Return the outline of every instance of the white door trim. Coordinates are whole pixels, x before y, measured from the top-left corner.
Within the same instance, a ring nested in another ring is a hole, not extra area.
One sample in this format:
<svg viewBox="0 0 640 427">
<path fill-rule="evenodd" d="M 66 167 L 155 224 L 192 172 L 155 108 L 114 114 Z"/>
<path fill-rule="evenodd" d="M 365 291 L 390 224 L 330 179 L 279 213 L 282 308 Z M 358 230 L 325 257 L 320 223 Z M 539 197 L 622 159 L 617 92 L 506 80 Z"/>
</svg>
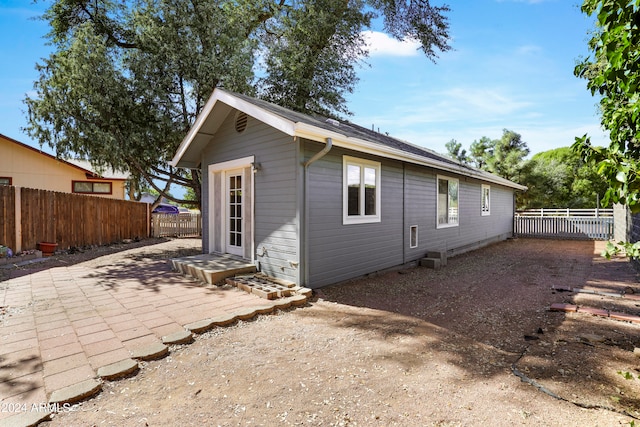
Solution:
<svg viewBox="0 0 640 427">
<path fill-rule="evenodd" d="M 226 252 L 227 234 L 226 218 L 227 212 L 226 193 L 226 171 L 237 169 L 244 169 L 246 174 L 246 168 L 250 168 L 252 176 L 243 178 L 243 187 L 249 184 L 249 198 L 242 201 L 250 202 L 251 216 L 249 221 L 243 225 L 243 232 L 250 232 L 250 241 L 244 249 L 243 257 L 255 263 L 255 174 L 252 166 L 255 162 L 255 156 L 248 156 L 242 158 L 208 165 L 208 175 L 207 173 L 209 199 L 207 216 L 209 245 L 208 252 Z"/>
</svg>

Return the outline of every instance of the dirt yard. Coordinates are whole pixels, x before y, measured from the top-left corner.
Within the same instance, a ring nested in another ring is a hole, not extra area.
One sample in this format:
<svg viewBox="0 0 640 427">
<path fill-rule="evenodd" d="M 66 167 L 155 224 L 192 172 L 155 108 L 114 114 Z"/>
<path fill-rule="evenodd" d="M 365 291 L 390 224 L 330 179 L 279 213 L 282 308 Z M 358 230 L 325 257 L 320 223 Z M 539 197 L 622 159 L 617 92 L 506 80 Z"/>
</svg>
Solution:
<svg viewBox="0 0 640 427">
<path fill-rule="evenodd" d="M 636 272 L 622 259 L 608 261 L 599 257 L 595 243 L 518 239 L 449 259 L 448 266 L 437 271 L 415 266 L 320 289 L 310 305 L 207 332 L 188 345 L 172 348 L 169 357 L 146 363 L 135 377 L 104 384 L 102 394 L 55 416 L 46 426 L 277 426 L 284 425 L 361 426 L 543 426 L 628 426 L 640 424 L 640 359 L 632 351 L 640 345 L 640 325 L 585 314 L 548 311 L 551 303 L 569 303 L 639 315 L 640 301 L 588 293 L 561 292 L 551 287 L 568 287 L 640 295 Z M 88 262 L 118 264 L 117 253 Z M 153 257 L 172 255 L 155 253 Z"/>
</svg>

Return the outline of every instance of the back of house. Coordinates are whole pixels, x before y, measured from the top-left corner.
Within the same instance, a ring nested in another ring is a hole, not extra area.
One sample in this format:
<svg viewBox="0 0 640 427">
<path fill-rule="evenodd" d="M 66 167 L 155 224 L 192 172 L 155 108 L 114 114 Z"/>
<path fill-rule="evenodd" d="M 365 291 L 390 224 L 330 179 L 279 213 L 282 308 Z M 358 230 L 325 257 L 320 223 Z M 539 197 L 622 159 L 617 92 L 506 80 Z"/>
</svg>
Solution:
<svg viewBox="0 0 640 427">
<path fill-rule="evenodd" d="M 229 253 L 250 261 L 266 274 L 312 288 L 316 288 L 421 259 L 429 251 L 437 251 L 450 256 L 510 237 L 513 232 L 514 194 L 525 187 L 468 166 L 428 150 L 348 122 L 300 114 L 257 99 L 216 89 L 179 148 L 172 162 L 175 166 L 201 169 L 203 178 L 203 252 L 208 253 Z"/>
</svg>

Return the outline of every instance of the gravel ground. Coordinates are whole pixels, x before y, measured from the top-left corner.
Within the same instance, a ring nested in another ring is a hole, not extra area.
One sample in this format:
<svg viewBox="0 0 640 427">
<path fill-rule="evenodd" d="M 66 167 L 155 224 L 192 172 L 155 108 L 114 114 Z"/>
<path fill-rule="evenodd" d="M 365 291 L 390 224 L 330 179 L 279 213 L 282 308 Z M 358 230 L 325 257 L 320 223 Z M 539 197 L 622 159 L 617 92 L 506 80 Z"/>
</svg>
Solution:
<svg viewBox="0 0 640 427">
<path fill-rule="evenodd" d="M 268 315 L 199 335 L 193 344 L 173 347 L 168 358 L 146 363 L 135 377 L 105 383 L 102 394 L 56 415 L 46 426 L 250 426 L 308 425 L 313 426 L 513 426 L 628 426 L 640 423 L 640 360 L 632 351 L 640 345 L 640 325 L 576 313 L 549 312 L 551 303 L 570 303 L 640 314 L 639 305 L 627 299 L 553 290 L 561 286 L 640 293 L 636 272 L 622 259 L 607 261 L 599 257 L 596 243 L 521 239 L 505 242 L 450 259 L 446 267 L 437 271 L 416 267 L 387 272 L 320 289 L 309 306 Z M 160 245 L 136 248 L 136 262 L 190 251 L 185 243 L 171 243 L 165 253 Z M 115 254 L 87 261 L 101 265 L 111 263 L 130 269 L 131 250 L 125 258 Z"/>
</svg>

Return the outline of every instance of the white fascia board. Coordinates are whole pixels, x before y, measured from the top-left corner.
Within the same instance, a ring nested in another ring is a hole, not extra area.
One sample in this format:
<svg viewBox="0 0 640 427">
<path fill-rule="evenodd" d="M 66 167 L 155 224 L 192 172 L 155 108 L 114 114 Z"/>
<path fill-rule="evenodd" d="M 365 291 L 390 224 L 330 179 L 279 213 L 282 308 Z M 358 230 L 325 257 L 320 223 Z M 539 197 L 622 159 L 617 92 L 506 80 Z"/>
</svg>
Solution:
<svg viewBox="0 0 640 427">
<path fill-rule="evenodd" d="M 216 94 L 216 90 L 214 89 L 213 93 L 197 117 L 194 123 L 191 127 L 176 151 L 176 153 L 173 158 L 169 163 L 171 166 L 176 167 L 176 166 L 189 147 L 191 143 L 208 117 L 214 106 L 217 100 Z"/>
<path fill-rule="evenodd" d="M 222 102 L 238 110 L 243 112 L 268 125 L 290 136 L 294 136 L 295 123 L 280 116 L 263 109 L 256 105 L 236 97 L 228 93 L 222 91 L 218 91 L 218 99 Z"/>
<path fill-rule="evenodd" d="M 295 130 L 295 135 L 302 138 L 320 142 L 325 142 L 327 137 L 333 140 L 333 145 L 352 150 L 429 167 L 462 175 L 476 178 L 480 180 L 513 188 L 524 191 L 527 187 L 515 183 L 498 176 L 481 172 L 462 166 L 453 165 L 449 163 L 426 157 L 420 156 L 390 147 L 383 146 L 358 138 L 351 138 L 337 132 L 302 123 L 296 123 Z"/>
<path fill-rule="evenodd" d="M 175 167 L 188 149 L 194 139 L 212 112 L 217 102 L 219 101 L 245 113 L 291 136 L 294 136 L 294 123 L 279 116 L 269 112 L 251 103 L 236 97 L 219 89 L 215 89 L 178 148 L 170 164 Z"/>
</svg>

